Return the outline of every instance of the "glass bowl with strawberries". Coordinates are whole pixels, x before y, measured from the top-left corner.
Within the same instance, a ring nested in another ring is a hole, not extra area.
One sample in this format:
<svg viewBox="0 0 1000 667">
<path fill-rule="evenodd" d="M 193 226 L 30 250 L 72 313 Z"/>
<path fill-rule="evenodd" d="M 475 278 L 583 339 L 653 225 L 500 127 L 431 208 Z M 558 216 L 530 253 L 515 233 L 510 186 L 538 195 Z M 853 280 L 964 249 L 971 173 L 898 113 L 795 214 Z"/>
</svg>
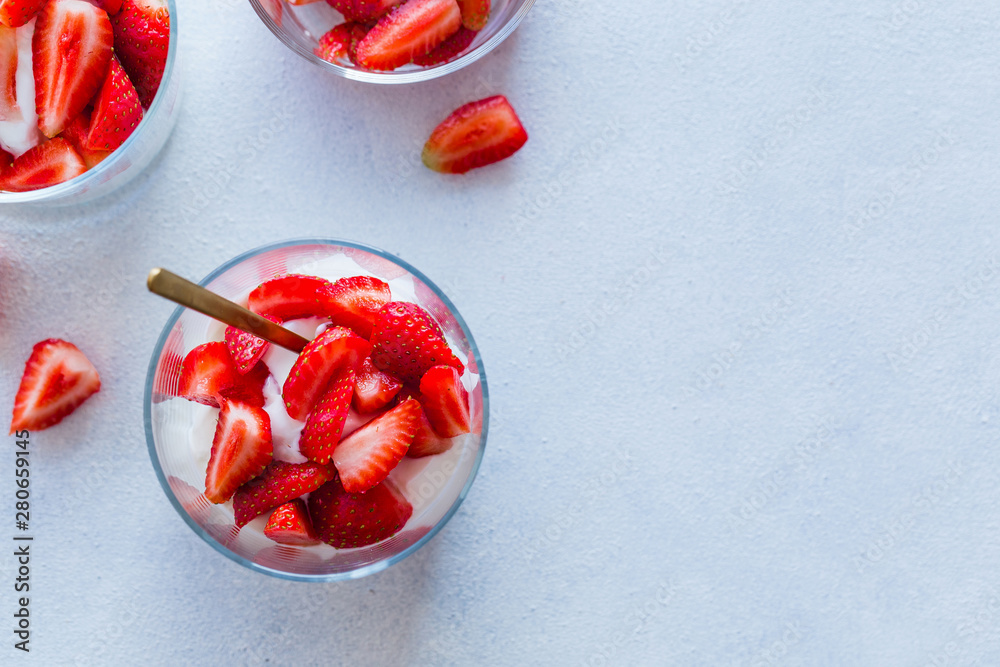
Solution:
<svg viewBox="0 0 1000 667">
<path fill-rule="evenodd" d="M 0 204 L 64 204 L 84 202 L 114 190 L 142 171 L 163 147 L 176 119 L 179 85 L 174 66 L 177 39 L 175 0 L 4 0 L 0 5 Z"/>
<path fill-rule="evenodd" d="M 533 5 L 534 0 L 249 0 L 262 21 L 284 44 L 304 58 L 338 75 L 351 79 L 376 83 L 407 83 L 431 79 L 456 71 L 489 53 L 511 34 Z"/>
<path fill-rule="evenodd" d="M 473 482 L 484 452 L 488 422 L 488 393 L 480 356 L 467 326 L 446 296 L 418 270 L 386 252 L 349 242 L 318 239 L 278 243 L 242 254 L 211 273 L 201 284 L 310 340 L 301 353 L 285 349 L 191 310 L 179 308 L 166 324 L 151 358 L 145 394 L 145 424 L 151 460 L 167 496 L 189 526 L 218 551 L 246 567 L 275 576 L 302 581 L 332 581 L 369 575 L 401 560 L 431 539 L 456 511 Z"/>
</svg>

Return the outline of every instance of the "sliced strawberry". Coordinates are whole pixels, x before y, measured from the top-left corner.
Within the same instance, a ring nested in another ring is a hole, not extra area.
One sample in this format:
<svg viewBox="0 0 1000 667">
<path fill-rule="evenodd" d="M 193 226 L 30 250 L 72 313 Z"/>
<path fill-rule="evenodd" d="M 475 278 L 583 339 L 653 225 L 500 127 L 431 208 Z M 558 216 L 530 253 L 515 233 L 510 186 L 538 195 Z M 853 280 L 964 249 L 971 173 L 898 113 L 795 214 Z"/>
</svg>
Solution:
<svg viewBox="0 0 1000 667">
<path fill-rule="evenodd" d="M 233 497 L 233 503 L 236 527 L 242 527 L 258 516 L 304 494 L 309 493 L 336 476 L 336 471 L 330 466 L 324 466 L 309 462 L 302 464 L 294 464 L 281 461 L 272 461 L 260 475 L 240 486 Z"/>
<path fill-rule="evenodd" d="M 357 58 L 359 66 L 375 70 L 391 70 L 410 62 L 416 57 L 427 54 L 452 35 L 457 32 L 461 24 L 461 13 L 455 0 L 408 0 L 379 21 L 358 45 Z"/>
<path fill-rule="evenodd" d="M 121 10 L 123 4 L 123 0 L 90 0 L 102 8 L 111 16 L 113 16 Z"/>
<path fill-rule="evenodd" d="M 473 42 L 478 32 L 462 26 L 457 32 L 431 51 L 424 55 L 415 57 L 413 63 L 420 66 L 427 67 L 449 62 L 465 52 Z"/>
<path fill-rule="evenodd" d="M 321 297 L 332 283 L 319 277 L 291 274 L 264 282 L 251 292 L 248 299 L 248 309 L 263 316 L 272 316 L 282 321 L 313 316 L 326 316 L 328 307 Z"/>
<path fill-rule="evenodd" d="M 263 388 L 270 374 L 269 368 L 264 364 L 258 363 L 248 373 L 240 375 L 234 363 L 232 367 L 235 372 L 235 383 L 231 388 L 221 390 L 221 397 L 236 399 L 261 408 L 265 403 Z"/>
<path fill-rule="evenodd" d="M 6 26 L 14 28 L 22 26 L 29 22 L 33 17 L 37 15 L 45 4 L 47 0 L 0 0 L 0 23 Z"/>
<path fill-rule="evenodd" d="M 244 374 L 249 373 L 270 347 L 270 343 L 254 335 L 232 326 L 228 326 L 225 332 L 225 344 L 238 372 Z M 280 323 L 278 319 L 272 316 L 265 317 L 275 323 Z"/>
<path fill-rule="evenodd" d="M 223 399 L 206 474 L 205 495 L 210 502 L 217 504 L 225 502 L 236 492 L 239 487 L 260 474 L 272 459 L 272 442 L 269 416 L 263 409 L 235 400 Z"/>
<path fill-rule="evenodd" d="M 101 150 L 93 150 L 87 147 L 87 141 L 90 130 L 90 111 L 85 109 L 82 113 L 70 122 L 60 135 L 70 142 L 75 150 L 82 159 L 88 169 L 94 167 L 111 154 L 111 151 Z"/>
<path fill-rule="evenodd" d="M 329 315 L 335 324 L 349 327 L 364 338 L 370 337 L 374 321 L 379 310 L 392 300 L 389 285 L 380 279 L 367 276 L 354 276 L 339 279 L 325 291 L 325 299 L 329 305 Z"/>
<path fill-rule="evenodd" d="M 14 160 L 9 169 L 0 174 L 0 190 L 17 191 L 27 191 L 39 189 L 58 184 L 80 175 L 86 171 L 86 166 L 82 159 L 66 139 L 58 137 L 42 143 L 29 150 Z"/>
<path fill-rule="evenodd" d="M 402 388 L 402 383 L 396 378 L 375 367 L 370 358 L 365 358 L 359 367 L 355 384 L 353 403 L 356 410 L 363 414 L 372 412 L 385 407 Z"/>
<path fill-rule="evenodd" d="M 319 39 L 318 46 L 314 48 L 315 55 L 329 62 L 335 63 L 340 60 L 348 57 L 355 28 L 360 25 L 352 22 L 344 22 L 333 27 Z"/>
<path fill-rule="evenodd" d="M 18 54 L 15 28 L 0 25 L 0 121 L 15 121 L 20 120 L 24 117 L 16 101 L 16 73 L 18 62 Z"/>
<path fill-rule="evenodd" d="M 448 438 L 470 432 L 471 428 L 470 421 L 468 393 L 461 381 L 459 372 L 451 366 L 435 366 L 426 372 L 420 382 L 420 388 L 423 408 L 435 432 L 442 437 Z"/>
<path fill-rule="evenodd" d="M 183 360 L 178 388 L 178 395 L 190 400 L 215 407 L 220 407 L 220 399 L 224 391 L 232 389 L 238 383 L 238 374 L 223 342 L 210 342 L 194 347 Z"/>
<path fill-rule="evenodd" d="M 157 92 L 165 67 L 169 45 L 170 18 L 166 0 L 124 0 L 121 11 L 111 19 L 114 30 L 115 50 L 123 68 L 134 85 L 142 106 L 149 107 Z"/>
<path fill-rule="evenodd" d="M 369 343 L 350 330 L 342 327 L 330 327 L 307 345 L 295 362 L 284 383 L 282 393 L 288 415 L 300 421 L 305 420 L 322 396 L 335 373 L 342 368 L 356 369 L 362 359 L 370 353 L 371 347 Z"/>
<path fill-rule="evenodd" d="M 425 410 L 421 409 L 417 429 L 413 441 L 405 456 L 412 458 L 419 458 L 443 453 L 452 447 L 454 441 L 449 438 L 443 438 L 436 433 L 427 417 Z"/>
<path fill-rule="evenodd" d="M 74 344 L 58 339 L 47 339 L 34 345 L 25 367 L 15 399 L 10 434 L 23 430 L 35 431 L 48 428 L 58 423 L 92 395 L 100 390 L 101 385 L 98 373 L 86 356 Z"/>
<path fill-rule="evenodd" d="M 476 31 L 482 30 L 485 26 L 489 18 L 491 7 L 491 0 L 457 0 L 461 13 L 462 25 L 469 30 Z"/>
<path fill-rule="evenodd" d="M 343 440 L 334 450 L 333 461 L 345 489 L 350 493 L 362 493 L 382 482 L 403 457 L 413 440 L 418 425 L 420 405 L 415 401 L 407 401 L 362 427 Z"/>
<path fill-rule="evenodd" d="M 14 159 L 13 155 L 2 149 L 0 149 L 0 179 L 2 179 L 2 175 L 9 169 L 13 166 Z"/>
<path fill-rule="evenodd" d="M 387 480 L 363 494 L 353 494 L 346 492 L 338 479 L 327 483 L 309 496 L 309 512 L 319 539 L 339 549 L 356 548 L 376 543 L 391 537 L 402 529 L 412 514 L 413 508 L 396 486 Z"/>
<path fill-rule="evenodd" d="M 280 544 L 291 546 L 312 546 L 321 544 L 312 525 L 304 502 L 300 499 L 296 499 L 279 507 L 272 513 L 263 531 L 266 537 Z"/>
<path fill-rule="evenodd" d="M 414 304 L 402 302 L 390 302 L 379 311 L 371 338 L 373 363 L 378 368 L 395 376 L 404 382 L 418 383 L 423 374 L 430 368 L 437 365 L 451 365 L 464 372 L 464 365 L 452 352 L 440 334 L 440 329 L 423 309 Z"/>
<path fill-rule="evenodd" d="M 38 16 L 32 42 L 32 59 L 39 130 L 47 137 L 55 137 L 74 118 L 79 115 L 99 90 L 107 74 L 113 47 L 113 33 L 110 20 L 105 11 L 84 0 L 50 0 Z"/>
<path fill-rule="evenodd" d="M 112 151 L 118 148 L 132 133 L 142 120 L 143 112 L 136 90 L 116 58 L 112 57 L 108 74 L 94 103 L 94 108 L 87 143 L 88 149 Z"/>
<path fill-rule="evenodd" d="M 325 464 L 330 462 L 334 450 L 340 441 L 342 432 L 351 403 L 355 379 L 355 372 L 353 366 L 346 366 L 337 370 L 316 406 L 310 413 L 300 436 L 299 447 L 302 454 L 316 463 Z"/>
<path fill-rule="evenodd" d="M 328 4 L 338 11 L 349 21 L 364 22 L 374 21 L 385 14 L 396 5 L 400 4 L 404 0 L 327 0 Z"/>
<path fill-rule="evenodd" d="M 504 96 L 494 96 L 459 107 L 435 128 L 424 148 L 422 158 L 427 167 L 438 172 L 459 174 L 500 161 L 514 154 L 526 143 L 528 136 L 517 115 Z"/>
</svg>

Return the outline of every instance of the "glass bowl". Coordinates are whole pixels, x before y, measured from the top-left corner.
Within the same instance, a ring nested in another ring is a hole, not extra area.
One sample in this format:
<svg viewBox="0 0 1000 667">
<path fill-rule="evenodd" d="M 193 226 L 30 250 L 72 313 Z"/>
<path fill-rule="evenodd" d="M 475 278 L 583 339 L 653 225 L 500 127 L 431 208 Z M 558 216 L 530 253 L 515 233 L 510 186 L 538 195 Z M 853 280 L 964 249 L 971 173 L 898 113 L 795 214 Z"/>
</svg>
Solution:
<svg viewBox="0 0 1000 667">
<path fill-rule="evenodd" d="M 534 4 L 534 0 L 493 0 L 489 20 L 463 55 L 450 62 L 428 67 L 409 64 L 392 71 L 374 71 L 356 67 L 346 60 L 343 64 L 332 63 L 316 56 L 314 50 L 323 34 L 343 20 L 342 16 L 323 0 L 303 5 L 292 5 L 284 0 L 250 0 L 251 5 L 268 28 L 289 48 L 304 58 L 330 72 L 349 79 L 374 83 L 409 83 L 433 79 L 458 70 L 478 60 L 493 50 L 512 33 Z"/>
<path fill-rule="evenodd" d="M 77 177 L 53 186 L 26 192 L 0 192 L 0 204 L 30 204 L 59 205 L 78 204 L 97 198 L 123 186 L 144 170 L 162 149 L 174 126 L 179 108 L 180 79 L 176 71 L 177 49 L 177 14 L 175 0 L 166 0 L 170 17 L 170 32 L 167 59 L 159 88 L 150 107 L 146 110 L 138 127 L 120 147 L 96 166 Z"/>
<path fill-rule="evenodd" d="M 328 278 L 362 274 L 378 276 L 390 284 L 394 299 L 418 302 L 438 320 L 453 351 L 467 364 L 463 379 L 469 389 L 472 433 L 457 438 L 448 453 L 416 459 L 404 458 L 391 476 L 413 507 L 413 514 L 402 530 L 391 538 L 367 547 L 338 550 L 326 544 L 312 547 L 281 546 L 262 535 L 268 512 L 240 529 L 236 529 L 231 502 L 214 506 L 204 497 L 205 447 L 210 447 L 216 409 L 176 397 L 181 363 L 187 352 L 203 342 L 222 339 L 225 325 L 194 311 L 178 307 L 165 325 L 152 354 L 144 395 L 144 417 L 147 442 L 154 469 L 166 495 L 186 523 L 217 551 L 248 568 L 281 578 L 304 581 L 332 581 L 357 578 L 378 572 L 410 555 L 432 538 L 456 511 L 471 487 L 483 455 L 488 428 L 488 390 L 480 355 L 467 326 L 448 298 L 425 276 L 409 264 L 381 250 L 345 241 L 307 239 L 271 244 L 237 256 L 208 275 L 200 285 L 244 305 L 250 291 L 266 279 L 290 273 L 321 273 Z"/>
</svg>

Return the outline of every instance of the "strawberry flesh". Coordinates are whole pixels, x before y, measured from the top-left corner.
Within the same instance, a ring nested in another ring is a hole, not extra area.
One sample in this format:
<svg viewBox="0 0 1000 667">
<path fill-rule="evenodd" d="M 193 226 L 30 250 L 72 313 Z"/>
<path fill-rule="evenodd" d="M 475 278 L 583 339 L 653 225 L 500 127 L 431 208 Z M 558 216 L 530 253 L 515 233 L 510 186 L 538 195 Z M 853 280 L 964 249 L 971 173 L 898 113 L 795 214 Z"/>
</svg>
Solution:
<svg viewBox="0 0 1000 667">
<path fill-rule="evenodd" d="M 439 454 L 449 450 L 453 444 L 453 439 L 443 438 L 436 433 L 427 417 L 425 410 L 421 409 L 414 440 L 407 452 L 406 456 L 410 458 L 419 458 Z"/>
<path fill-rule="evenodd" d="M 402 302 L 390 302 L 379 311 L 371 338 L 373 363 L 378 368 L 387 372 L 405 382 L 416 384 L 428 369 L 437 365 L 450 365 L 464 372 L 464 365 L 453 353 L 440 333 L 440 329 L 426 311 L 414 304 Z"/>
<path fill-rule="evenodd" d="M 263 409 L 237 400 L 223 399 L 206 474 L 205 495 L 210 502 L 217 504 L 226 502 L 242 485 L 260 474 L 272 459 L 272 442 L 269 416 Z"/>
<path fill-rule="evenodd" d="M 250 293 L 248 300 L 248 309 L 265 317 L 270 316 L 282 321 L 313 316 L 326 316 L 328 309 L 327 304 L 321 298 L 331 283 L 327 280 L 316 277 L 291 274 L 264 282 Z"/>
<path fill-rule="evenodd" d="M 403 457 L 413 440 L 418 425 L 420 404 L 411 400 L 403 403 L 362 427 L 340 442 L 333 454 L 333 460 L 344 488 L 349 493 L 363 493 L 382 482 Z"/>
<path fill-rule="evenodd" d="M 359 44 L 357 50 L 357 61 L 360 66 L 375 70 L 392 70 L 411 62 L 414 58 L 428 53 L 458 31 L 461 24 L 461 13 L 455 0 L 408 0 L 381 19 Z"/>
<path fill-rule="evenodd" d="M 121 10 L 110 19 L 114 30 L 115 50 L 123 68 L 134 85 L 142 106 L 148 108 L 156 95 L 165 67 L 169 45 L 170 17 L 165 0 L 124 0 Z"/>
<path fill-rule="evenodd" d="M 35 344 L 26 365 L 15 399 L 10 434 L 23 430 L 36 431 L 48 428 L 60 422 L 86 400 L 101 389 L 99 374 L 86 356 L 74 344 L 58 339 L 48 339 Z"/>
<path fill-rule="evenodd" d="M 355 276 L 337 280 L 332 286 L 324 289 L 324 301 L 329 307 L 329 315 L 335 324 L 348 327 L 364 338 L 370 337 L 374 321 L 379 310 L 392 300 L 389 285 L 380 279 L 367 276 Z"/>
<path fill-rule="evenodd" d="M 239 487 L 233 498 L 236 527 L 242 527 L 258 516 L 302 495 L 313 491 L 336 476 L 335 470 L 331 467 L 308 462 L 303 464 L 296 464 L 279 461 L 272 461 L 261 474 Z"/>
<path fill-rule="evenodd" d="M 110 151 L 117 149 L 132 133 L 142 120 L 143 112 L 136 90 L 116 58 L 112 57 L 108 74 L 95 101 L 87 143 L 87 149 Z"/>
<path fill-rule="evenodd" d="M 263 532 L 266 537 L 280 544 L 301 547 L 317 545 L 321 543 L 316 534 L 311 522 L 304 502 L 300 499 L 296 499 L 275 509 L 268 520 Z"/>
<path fill-rule="evenodd" d="M 376 411 L 386 406 L 396 395 L 402 387 L 402 383 L 396 378 L 375 367 L 370 358 L 365 358 L 360 365 L 355 382 L 353 404 L 358 412 L 364 414 Z"/>
<path fill-rule="evenodd" d="M 459 174 L 500 161 L 514 154 L 526 143 L 528 136 L 517 115 L 504 96 L 496 96 L 464 105 L 453 112 L 433 131 L 423 150 L 422 160 L 427 167 L 437 172 Z"/>
<path fill-rule="evenodd" d="M 251 371 L 266 352 L 270 346 L 270 342 L 235 327 L 230 326 L 226 329 L 224 337 L 226 346 L 239 374 L 245 374 Z M 279 323 L 276 317 L 266 316 L 271 322 Z"/>
<path fill-rule="evenodd" d="M 258 364 L 246 375 L 240 375 L 224 343 L 216 341 L 198 346 L 191 350 L 183 361 L 178 386 L 178 395 L 190 400 L 215 407 L 220 407 L 222 399 L 231 398 L 246 402 L 257 407 L 264 406 L 263 387 L 270 373 L 265 364 Z"/>
<path fill-rule="evenodd" d="M 421 403 L 434 432 L 445 439 L 470 432 L 471 428 L 470 421 L 468 393 L 461 381 L 458 371 L 450 366 L 435 366 L 426 372 L 420 382 Z"/>
<path fill-rule="evenodd" d="M 413 508 L 396 486 L 387 480 L 363 494 L 353 494 L 346 491 L 338 479 L 330 481 L 311 494 L 309 500 L 309 512 L 319 539 L 338 549 L 356 548 L 374 544 L 391 537 L 400 531 L 412 514 Z"/>
<path fill-rule="evenodd" d="M 325 464 L 329 463 L 335 449 L 340 441 L 346 418 L 350 408 L 355 380 L 355 372 L 353 367 L 348 366 L 340 369 L 336 372 L 316 406 L 310 413 L 300 436 L 299 447 L 302 454 L 316 463 Z"/>
<path fill-rule="evenodd" d="M 35 190 L 62 183 L 86 172 L 86 164 L 68 141 L 60 136 L 35 146 L 15 159 L 9 168 L 0 173 L 0 189 L 17 192 Z"/>
<path fill-rule="evenodd" d="M 0 121 L 15 121 L 20 120 L 24 117 L 16 101 L 16 74 L 18 59 L 16 32 L 13 27 L 0 26 Z"/>
<path fill-rule="evenodd" d="M 0 0 L 0 22 L 5 26 L 14 28 L 22 26 L 29 22 L 35 16 L 36 16 L 48 0 Z"/>
<path fill-rule="evenodd" d="M 294 419 L 304 421 L 322 396 L 335 373 L 342 368 L 356 369 L 362 359 L 370 353 L 371 347 L 368 341 L 358 336 L 351 330 L 341 327 L 332 327 L 327 329 L 306 346 L 293 365 L 283 386 L 282 393 L 288 415 Z"/>
<path fill-rule="evenodd" d="M 86 145 L 90 131 L 91 112 L 85 109 L 82 113 L 70 122 L 60 135 L 67 140 L 82 159 L 87 169 L 94 167 L 110 155 L 112 151 L 100 150 L 92 150 Z"/>
<path fill-rule="evenodd" d="M 420 66 L 429 67 L 451 61 L 466 51 L 471 45 L 478 33 L 476 30 L 471 30 L 463 26 L 457 32 L 428 53 L 414 58 L 413 63 Z"/>
</svg>

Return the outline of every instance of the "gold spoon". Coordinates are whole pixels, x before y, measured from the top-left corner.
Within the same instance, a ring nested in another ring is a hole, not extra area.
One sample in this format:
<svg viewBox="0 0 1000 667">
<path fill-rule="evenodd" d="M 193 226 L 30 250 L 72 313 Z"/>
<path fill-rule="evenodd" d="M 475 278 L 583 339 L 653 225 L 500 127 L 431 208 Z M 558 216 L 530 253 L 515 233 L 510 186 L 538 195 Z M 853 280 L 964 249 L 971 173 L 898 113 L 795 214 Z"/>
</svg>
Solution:
<svg viewBox="0 0 1000 667">
<path fill-rule="evenodd" d="M 189 308 L 294 352 L 300 352 L 311 341 L 249 310 L 171 272 L 161 268 L 153 268 L 146 279 L 149 291 L 185 307 Z"/>
</svg>

